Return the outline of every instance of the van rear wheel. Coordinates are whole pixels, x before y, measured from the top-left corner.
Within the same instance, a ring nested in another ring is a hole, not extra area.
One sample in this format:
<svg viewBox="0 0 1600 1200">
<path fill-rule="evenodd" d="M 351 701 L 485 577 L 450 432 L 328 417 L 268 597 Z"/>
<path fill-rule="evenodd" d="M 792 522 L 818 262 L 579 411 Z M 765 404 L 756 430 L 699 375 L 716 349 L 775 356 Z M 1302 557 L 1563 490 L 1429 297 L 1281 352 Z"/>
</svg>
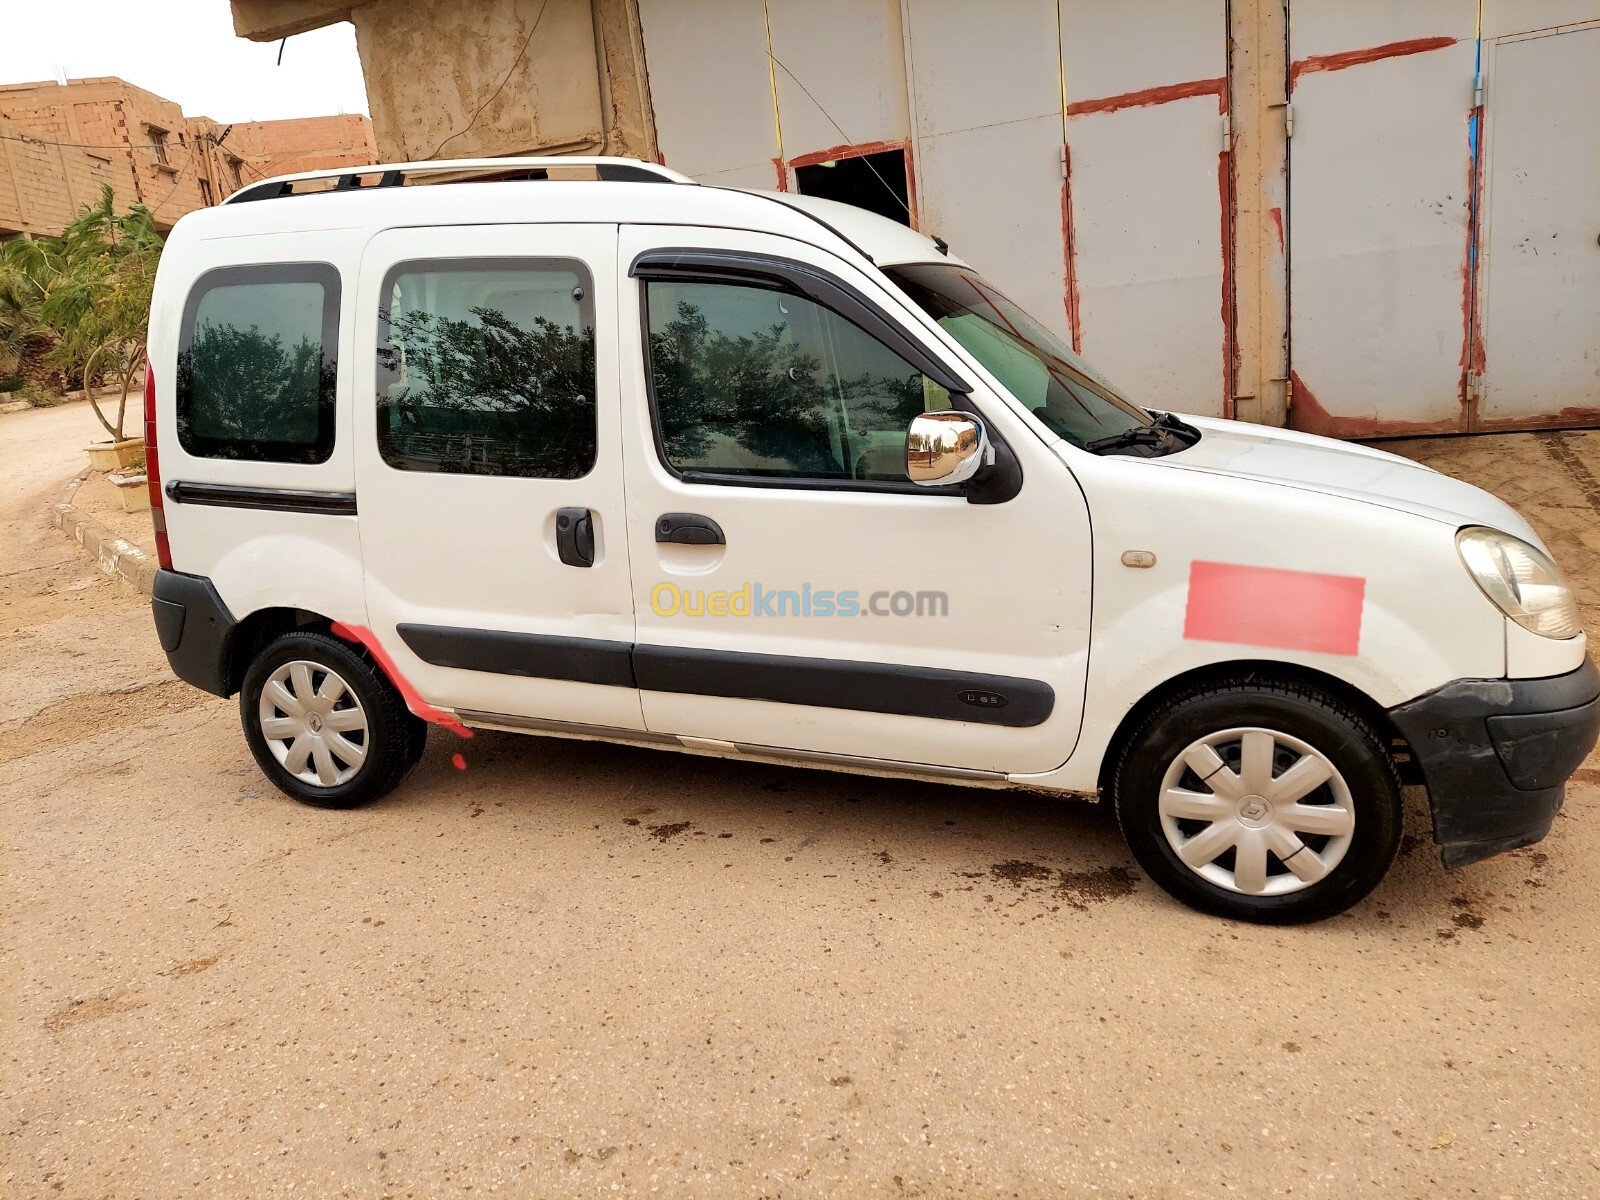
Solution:
<svg viewBox="0 0 1600 1200">
<path fill-rule="evenodd" d="M 240 713 L 246 739 L 259 766 L 278 788 L 303 803 L 325 808 L 351 808 L 372 801 L 394 789 L 419 758 L 427 726 L 408 711 L 401 696 L 363 652 L 327 634 L 301 630 L 282 635 L 267 644 L 248 667 L 240 694 Z"/>
<path fill-rule="evenodd" d="M 1177 899 L 1203 912 L 1261 923 L 1292 923 L 1316 920 L 1343 912 L 1367 895 L 1383 877 L 1398 852 L 1402 820 L 1399 782 L 1382 736 L 1367 720 L 1321 690 L 1296 684 L 1242 683 L 1203 687 L 1172 697 L 1147 717 L 1122 750 L 1113 781 L 1113 799 L 1121 829 L 1133 855 L 1156 882 Z"/>
</svg>

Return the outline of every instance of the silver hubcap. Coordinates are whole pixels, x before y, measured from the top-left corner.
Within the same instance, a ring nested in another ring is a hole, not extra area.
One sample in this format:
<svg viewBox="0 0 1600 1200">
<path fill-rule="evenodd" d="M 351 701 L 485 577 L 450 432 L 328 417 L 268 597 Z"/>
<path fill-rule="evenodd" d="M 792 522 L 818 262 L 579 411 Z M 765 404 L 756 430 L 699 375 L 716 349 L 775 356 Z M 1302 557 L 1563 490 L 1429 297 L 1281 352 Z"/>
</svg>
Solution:
<svg viewBox="0 0 1600 1200">
<path fill-rule="evenodd" d="M 1355 825 L 1354 808 L 1347 783 L 1332 762 L 1309 744 L 1286 734 L 1260 728 L 1233 728 L 1196 740 L 1170 763 L 1162 782 L 1158 808 L 1164 835 L 1181 861 L 1202 878 L 1225 889 L 1249 895 L 1279 895 L 1302 890 L 1327 876 L 1348 852 Z"/>
<path fill-rule="evenodd" d="M 363 708 L 345 680 L 322 664 L 298 659 L 276 668 L 263 687 L 259 705 L 259 721 L 267 744 L 276 759 L 295 777 L 308 784 L 330 787 L 347 782 L 361 770 L 369 746 L 369 727 Z"/>
</svg>

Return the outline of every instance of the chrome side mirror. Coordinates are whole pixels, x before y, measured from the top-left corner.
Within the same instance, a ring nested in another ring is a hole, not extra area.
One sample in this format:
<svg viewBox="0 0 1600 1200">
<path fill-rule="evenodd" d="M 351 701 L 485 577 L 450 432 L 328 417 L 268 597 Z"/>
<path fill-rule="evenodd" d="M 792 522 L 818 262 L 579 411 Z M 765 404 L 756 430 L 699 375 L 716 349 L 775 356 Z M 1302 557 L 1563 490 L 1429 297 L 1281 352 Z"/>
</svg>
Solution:
<svg viewBox="0 0 1600 1200">
<path fill-rule="evenodd" d="M 911 481 L 920 486 L 930 487 L 965 483 L 995 457 L 982 422 L 972 414 L 953 410 L 923 413 L 912 419 L 906 438 L 906 472 Z"/>
</svg>

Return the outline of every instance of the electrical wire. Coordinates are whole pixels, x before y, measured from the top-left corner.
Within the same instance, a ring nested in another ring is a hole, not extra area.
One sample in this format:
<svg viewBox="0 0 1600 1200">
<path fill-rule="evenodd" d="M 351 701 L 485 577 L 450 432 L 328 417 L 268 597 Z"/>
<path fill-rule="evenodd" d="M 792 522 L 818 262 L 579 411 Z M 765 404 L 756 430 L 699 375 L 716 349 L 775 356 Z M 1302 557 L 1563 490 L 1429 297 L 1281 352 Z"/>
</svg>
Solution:
<svg viewBox="0 0 1600 1200">
<path fill-rule="evenodd" d="M 846 145 L 854 144 L 851 138 L 804 84 L 772 51 L 769 44 L 768 55 L 772 62 L 785 72 L 811 101 L 834 128 Z M 909 217 L 914 217 L 908 205 L 876 169 L 866 156 L 860 156 L 861 161 L 896 202 L 904 209 Z"/>
<path fill-rule="evenodd" d="M 439 143 L 427 157 L 427 160 L 435 159 L 447 144 L 470 131 L 483 111 L 497 99 L 503 91 L 525 56 L 547 8 L 549 0 L 544 0 L 526 37 L 518 54 L 500 84 L 491 96 L 475 109 L 472 116 L 462 129 L 452 133 Z"/>
</svg>

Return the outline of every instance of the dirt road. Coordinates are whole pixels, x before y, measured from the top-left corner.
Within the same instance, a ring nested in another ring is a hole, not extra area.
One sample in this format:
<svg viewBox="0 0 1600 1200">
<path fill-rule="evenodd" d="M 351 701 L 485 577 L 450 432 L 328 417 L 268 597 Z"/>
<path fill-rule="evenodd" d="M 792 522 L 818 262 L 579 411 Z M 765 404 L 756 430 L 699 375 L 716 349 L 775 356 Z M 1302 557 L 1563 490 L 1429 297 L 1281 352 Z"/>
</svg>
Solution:
<svg viewBox="0 0 1600 1200">
<path fill-rule="evenodd" d="M 1418 813 L 1391 879 L 1350 915 L 1309 929 L 1234 926 L 1182 910 L 1137 875 L 1107 816 L 1089 805 L 483 733 L 465 746 L 436 729 L 424 764 L 389 801 L 351 814 L 303 809 L 266 786 L 239 737 L 236 708 L 170 679 L 141 596 L 104 576 L 42 516 L 80 463 L 93 421 L 81 407 L 0 417 L 0 837 L 4 846 L 0 1084 L 0 1195 L 23 1197 L 598 1195 L 749 1197 L 1199 1195 L 1579 1197 L 1600 1194 L 1596 920 L 1600 910 L 1600 775 L 1591 764 L 1547 843 L 1449 876 L 1437 864 Z M 1574 531 L 1596 527 L 1576 488 L 1556 480 L 1548 490 Z"/>
</svg>

